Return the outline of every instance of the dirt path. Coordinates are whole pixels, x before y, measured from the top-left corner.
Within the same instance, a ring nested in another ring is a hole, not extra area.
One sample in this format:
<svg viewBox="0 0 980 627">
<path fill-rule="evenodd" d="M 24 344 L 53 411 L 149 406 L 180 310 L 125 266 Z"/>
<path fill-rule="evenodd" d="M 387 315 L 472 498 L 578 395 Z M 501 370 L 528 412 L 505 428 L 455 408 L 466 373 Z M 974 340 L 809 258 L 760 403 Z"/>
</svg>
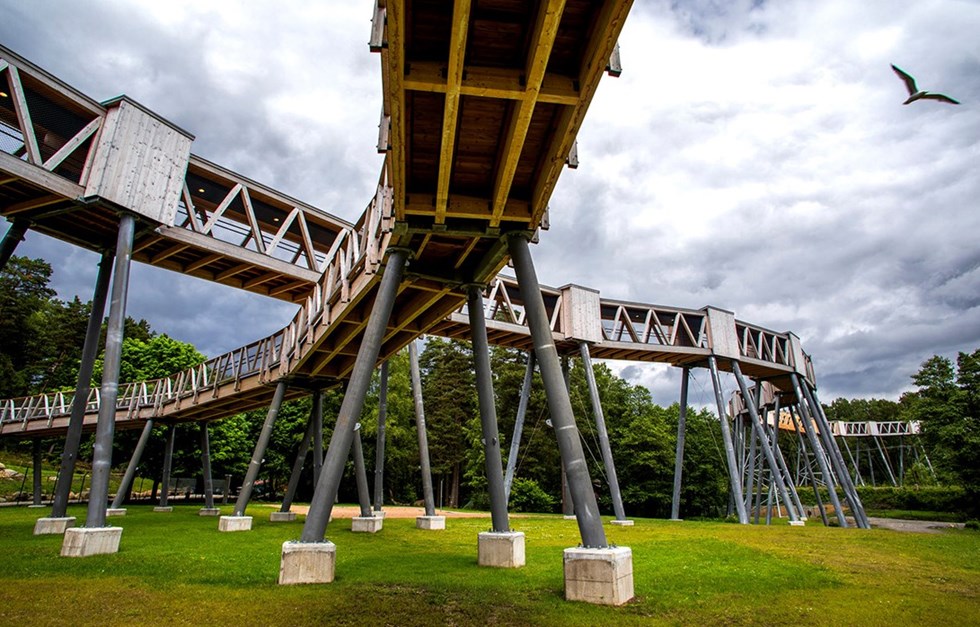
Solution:
<svg viewBox="0 0 980 627">
<path fill-rule="evenodd" d="M 923 533 L 940 533 L 944 530 L 949 529 L 963 529 L 965 524 L 961 523 L 896 519 L 869 517 L 869 520 L 873 527 L 893 530 L 897 531 Z"/>
</svg>

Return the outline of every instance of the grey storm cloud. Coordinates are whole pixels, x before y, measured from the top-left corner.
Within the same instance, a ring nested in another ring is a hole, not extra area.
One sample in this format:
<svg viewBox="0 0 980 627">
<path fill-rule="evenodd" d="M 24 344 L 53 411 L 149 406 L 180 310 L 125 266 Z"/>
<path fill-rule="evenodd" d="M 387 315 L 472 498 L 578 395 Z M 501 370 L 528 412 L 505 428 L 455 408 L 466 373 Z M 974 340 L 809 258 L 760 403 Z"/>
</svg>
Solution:
<svg viewBox="0 0 980 627">
<path fill-rule="evenodd" d="M 603 80 L 578 138 L 581 167 L 563 174 L 550 203 L 551 228 L 533 251 L 544 284 L 584 284 L 611 298 L 695 308 L 714 304 L 766 328 L 795 331 L 813 356 L 824 401 L 838 396 L 897 397 L 911 386 L 910 376 L 927 357 L 980 348 L 980 106 L 980 5 L 947 0 L 887 3 L 650 0 L 636 3 L 621 37 L 624 75 Z M 379 61 L 367 49 L 370 3 L 95 2 L 0 0 L 0 42 L 99 100 L 125 93 L 196 135 L 193 152 L 348 220 L 356 219 L 372 194 L 382 162 L 374 149 L 381 103 Z M 293 306 L 144 266 L 134 269 L 130 314 L 213 355 L 253 341 L 283 326 L 295 312 Z M 46 257 L 55 265 L 54 284 L 62 298 L 90 295 L 95 274 L 96 255 L 32 234 L 19 253 Z M 648 387 L 660 403 L 676 401 L 680 372 L 661 366 L 611 362 L 619 374 Z M 963 101 L 960 107 L 924 102 L 901 106 L 907 94 L 888 64 L 903 66 L 926 86 Z M 694 371 L 694 404 L 713 404 L 703 373 Z"/>
</svg>

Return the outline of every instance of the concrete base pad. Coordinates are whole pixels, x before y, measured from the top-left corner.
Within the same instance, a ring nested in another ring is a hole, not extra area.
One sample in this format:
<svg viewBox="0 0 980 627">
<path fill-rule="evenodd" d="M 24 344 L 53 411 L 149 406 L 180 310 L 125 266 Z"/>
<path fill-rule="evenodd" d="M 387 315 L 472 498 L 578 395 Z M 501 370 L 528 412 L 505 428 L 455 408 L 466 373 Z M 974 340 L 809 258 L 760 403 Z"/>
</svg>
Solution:
<svg viewBox="0 0 980 627">
<path fill-rule="evenodd" d="M 613 605 L 622 605 L 634 597 L 632 558 L 631 548 L 625 547 L 597 549 L 581 548 L 569 548 L 564 551 L 565 600 L 583 601 L 596 604 Z"/>
<path fill-rule="evenodd" d="M 574 515 L 563 515 L 563 519 L 566 520 L 577 520 L 577 517 Z"/>
<path fill-rule="evenodd" d="M 416 518 L 416 526 L 418 529 L 433 530 L 445 530 L 445 516 L 420 516 Z"/>
<path fill-rule="evenodd" d="M 119 516 L 125 516 L 127 512 L 126 508 L 107 508 L 106 513 L 106 517 Z"/>
<path fill-rule="evenodd" d="M 157 506 L 153 508 L 153 511 L 159 513 L 169 513 L 173 511 L 173 507 L 171 506 Z"/>
<path fill-rule="evenodd" d="M 386 516 L 386 512 L 383 510 L 374 510 L 373 512 L 373 516 L 377 518 L 384 519 Z"/>
<path fill-rule="evenodd" d="M 278 511 L 270 513 L 270 522 L 288 522 L 295 521 L 298 515 L 294 512 L 284 512 Z"/>
<path fill-rule="evenodd" d="M 212 508 L 202 507 L 197 514 L 200 516 L 220 516 L 220 508 Z"/>
<path fill-rule="evenodd" d="M 510 568 L 517 568 L 525 565 L 525 534 L 521 532 L 480 532 L 478 536 L 478 565 L 483 566 Z"/>
<path fill-rule="evenodd" d="M 84 557 L 93 555 L 118 553 L 123 527 L 112 527 L 90 528 L 80 527 L 82 528 L 70 528 L 66 530 L 60 556 L 67 557 Z"/>
<path fill-rule="evenodd" d="M 352 532 L 371 533 L 375 533 L 381 530 L 383 526 L 384 519 L 377 517 L 372 516 L 368 517 L 352 517 Z"/>
<path fill-rule="evenodd" d="M 60 535 L 64 534 L 66 530 L 74 525 L 76 517 L 47 517 L 36 520 L 33 535 Z"/>
<path fill-rule="evenodd" d="M 280 573 L 278 583 L 283 585 L 319 583 L 329 583 L 334 580 L 335 572 L 336 548 L 334 544 L 328 541 L 309 543 L 287 541 L 283 543 L 282 547 Z"/>
<path fill-rule="evenodd" d="M 805 526 L 805 521 L 803 520 L 798 520 L 796 521 L 789 521 L 789 525 L 792 526 Z"/>
<path fill-rule="evenodd" d="M 626 519 L 622 520 L 618 520 L 614 519 L 609 523 L 616 526 L 634 526 L 634 521 Z"/>
<path fill-rule="evenodd" d="M 219 531 L 223 532 L 246 531 L 251 530 L 252 524 L 252 516 L 221 516 L 219 519 Z"/>
<path fill-rule="evenodd" d="M 29 504 L 31 505 L 27 505 L 28 509 L 36 509 L 49 507 L 47 505 L 41 504 Z"/>
<path fill-rule="evenodd" d="M 680 518 L 670 518 L 669 521 L 676 522 L 681 522 L 684 520 Z"/>
</svg>

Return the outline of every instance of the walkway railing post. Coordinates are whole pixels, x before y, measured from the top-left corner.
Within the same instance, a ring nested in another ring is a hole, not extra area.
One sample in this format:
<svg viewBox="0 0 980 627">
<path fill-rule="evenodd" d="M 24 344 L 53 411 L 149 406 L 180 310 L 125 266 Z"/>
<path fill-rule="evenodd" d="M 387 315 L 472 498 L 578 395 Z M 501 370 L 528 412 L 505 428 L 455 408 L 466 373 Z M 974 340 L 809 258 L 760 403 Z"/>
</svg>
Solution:
<svg viewBox="0 0 980 627">
<path fill-rule="evenodd" d="M 671 520 L 680 520 L 680 497 L 682 481 L 682 471 L 686 432 L 686 418 L 687 412 L 689 379 L 690 371 L 688 367 L 682 368 L 679 412 L 675 458 L 674 475 L 671 515 Z"/>
</svg>

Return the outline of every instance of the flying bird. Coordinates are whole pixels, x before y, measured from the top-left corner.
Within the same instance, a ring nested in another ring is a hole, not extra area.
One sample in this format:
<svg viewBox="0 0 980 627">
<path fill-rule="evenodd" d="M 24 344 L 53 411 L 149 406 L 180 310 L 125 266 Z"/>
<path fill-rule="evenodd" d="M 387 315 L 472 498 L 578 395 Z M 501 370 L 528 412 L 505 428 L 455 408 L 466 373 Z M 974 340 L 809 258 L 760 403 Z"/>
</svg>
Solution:
<svg viewBox="0 0 980 627">
<path fill-rule="evenodd" d="M 958 101 L 943 94 L 933 93 L 918 89 L 915 79 L 910 75 L 892 63 L 891 68 L 903 81 L 909 93 L 909 97 L 902 105 L 907 105 L 917 100 L 926 99 L 930 99 L 955 105 L 961 104 Z"/>
</svg>

